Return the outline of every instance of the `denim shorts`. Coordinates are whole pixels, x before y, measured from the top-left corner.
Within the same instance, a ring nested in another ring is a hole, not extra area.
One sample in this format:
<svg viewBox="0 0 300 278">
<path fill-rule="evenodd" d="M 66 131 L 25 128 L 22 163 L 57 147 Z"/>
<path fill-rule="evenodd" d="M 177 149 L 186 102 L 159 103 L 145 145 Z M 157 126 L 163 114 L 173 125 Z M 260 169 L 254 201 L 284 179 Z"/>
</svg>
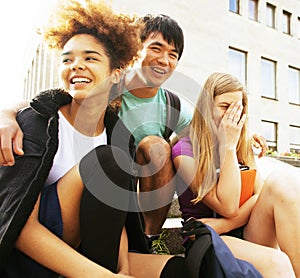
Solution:
<svg viewBox="0 0 300 278">
<path fill-rule="evenodd" d="M 40 222 L 57 236 L 62 239 L 63 231 L 63 224 L 62 220 L 61 209 L 57 192 L 57 182 L 56 182 L 46 187 L 45 187 L 41 194 L 40 206 L 39 211 L 39 220 Z"/>
<path fill-rule="evenodd" d="M 63 230 L 63 225 L 60 205 L 57 192 L 57 182 L 44 188 L 41 193 L 39 213 L 39 221 L 53 233 L 60 238 L 62 238 Z M 14 249 L 12 255 L 11 255 L 6 268 L 6 277 L 13 278 L 37 277 L 49 278 L 58 277 L 58 275 L 52 271 L 41 265 L 24 254 L 16 249 Z"/>
</svg>

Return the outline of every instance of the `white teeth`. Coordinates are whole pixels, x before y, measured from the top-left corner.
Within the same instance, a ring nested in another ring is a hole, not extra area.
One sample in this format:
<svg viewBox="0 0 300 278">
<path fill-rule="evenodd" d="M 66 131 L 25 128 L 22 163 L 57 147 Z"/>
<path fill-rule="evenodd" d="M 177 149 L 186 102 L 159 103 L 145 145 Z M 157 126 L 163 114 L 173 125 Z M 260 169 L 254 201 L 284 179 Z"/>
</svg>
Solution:
<svg viewBox="0 0 300 278">
<path fill-rule="evenodd" d="M 153 68 L 154 71 L 160 74 L 165 74 L 166 72 L 167 71 L 157 68 Z"/>
<path fill-rule="evenodd" d="M 91 80 L 87 78 L 81 77 L 76 77 L 72 79 L 71 82 L 74 83 L 89 83 Z"/>
</svg>

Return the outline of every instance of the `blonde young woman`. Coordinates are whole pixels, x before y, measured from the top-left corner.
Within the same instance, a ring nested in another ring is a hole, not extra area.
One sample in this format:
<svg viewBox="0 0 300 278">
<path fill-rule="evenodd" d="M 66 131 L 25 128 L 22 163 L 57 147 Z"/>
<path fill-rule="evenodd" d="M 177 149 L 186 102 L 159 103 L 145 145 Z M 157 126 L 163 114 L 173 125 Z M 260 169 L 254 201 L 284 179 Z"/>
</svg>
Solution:
<svg viewBox="0 0 300 278">
<path fill-rule="evenodd" d="M 193 217 L 198 219 L 210 226 L 220 234 L 236 257 L 250 262 L 266 277 L 300 277 L 300 232 L 300 185 L 293 173 L 273 173 L 263 182 L 255 165 L 255 160 L 247 134 L 247 116 L 248 104 L 246 91 L 240 82 L 233 76 L 225 73 L 213 73 L 207 80 L 199 97 L 189 129 L 181 135 L 179 141 L 172 147 L 172 155 L 175 167 L 179 176 L 179 184 L 178 189 L 180 206 L 184 220 Z M 246 201 L 240 206 L 240 197 L 244 194 L 245 186 L 241 181 L 241 164 L 257 171 L 252 192 Z M 281 252 L 277 249 L 279 245 Z"/>
</svg>

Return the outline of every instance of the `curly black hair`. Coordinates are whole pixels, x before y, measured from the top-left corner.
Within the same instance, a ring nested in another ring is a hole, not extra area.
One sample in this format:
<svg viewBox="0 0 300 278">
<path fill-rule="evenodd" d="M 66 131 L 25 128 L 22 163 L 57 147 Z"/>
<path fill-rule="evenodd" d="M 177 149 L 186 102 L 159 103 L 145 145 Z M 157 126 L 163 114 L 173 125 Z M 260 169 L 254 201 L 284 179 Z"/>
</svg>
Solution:
<svg viewBox="0 0 300 278">
<path fill-rule="evenodd" d="M 127 15 L 115 13 L 109 5 L 101 0 L 86 0 L 84 1 L 70 0 L 60 1 L 50 19 L 48 25 L 39 31 L 43 36 L 50 48 L 62 49 L 68 40 L 77 34 L 88 34 L 92 35 L 104 45 L 111 62 L 111 68 L 124 68 L 130 65 L 137 59 L 142 46 L 139 36 L 141 25 L 137 23 L 136 18 Z"/>
</svg>

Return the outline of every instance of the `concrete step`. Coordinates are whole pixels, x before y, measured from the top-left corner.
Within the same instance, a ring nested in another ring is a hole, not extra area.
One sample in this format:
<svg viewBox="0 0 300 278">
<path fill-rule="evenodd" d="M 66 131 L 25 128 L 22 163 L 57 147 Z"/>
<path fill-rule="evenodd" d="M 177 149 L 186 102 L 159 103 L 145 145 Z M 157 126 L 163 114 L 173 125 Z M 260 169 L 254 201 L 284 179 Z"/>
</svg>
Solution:
<svg viewBox="0 0 300 278">
<path fill-rule="evenodd" d="M 170 207 L 169 210 L 167 217 L 170 218 L 180 218 L 181 216 L 181 212 L 179 208 L 180 208 L 178 200 L 177 194 L 175 193 Z"/>
<path fill-rule="evenodd" d="M 169 210 L 167 218 L 163 226 L 163 230 L 167 231 L 169 235 L 166 239 L 165 242 L 171 253 L 171 254 L 178 255 L 183 255 L 185 250 L 182 244 L 182 238 L 180 234 L 179 235 L 179 230 L 182 226 L 182 222 L 181 213 L 179 209 L 179 205 L 177 196 L 175 194 Z"/>
<path fill-rule="evenodd" d="M 163 228 L 163 230 L 167 231 L 167 232 L 169 236 L 164 240 L 171 254 L 176 255 L 183 255 L 185 251 L 185 250 L 182 244 L 182 238 L 179 232 L 180 227 L 177 228 Z"/>
<path fill-rule="evenodd" d="M 167 218 L 163 226 L 163 230 L 164 229 L 179 228 L 178 229 L 182 227 L 182 222 L 181 224 L 182 218 L 180 217 L 176 217 L 178 218 Z"/>
</svg>

